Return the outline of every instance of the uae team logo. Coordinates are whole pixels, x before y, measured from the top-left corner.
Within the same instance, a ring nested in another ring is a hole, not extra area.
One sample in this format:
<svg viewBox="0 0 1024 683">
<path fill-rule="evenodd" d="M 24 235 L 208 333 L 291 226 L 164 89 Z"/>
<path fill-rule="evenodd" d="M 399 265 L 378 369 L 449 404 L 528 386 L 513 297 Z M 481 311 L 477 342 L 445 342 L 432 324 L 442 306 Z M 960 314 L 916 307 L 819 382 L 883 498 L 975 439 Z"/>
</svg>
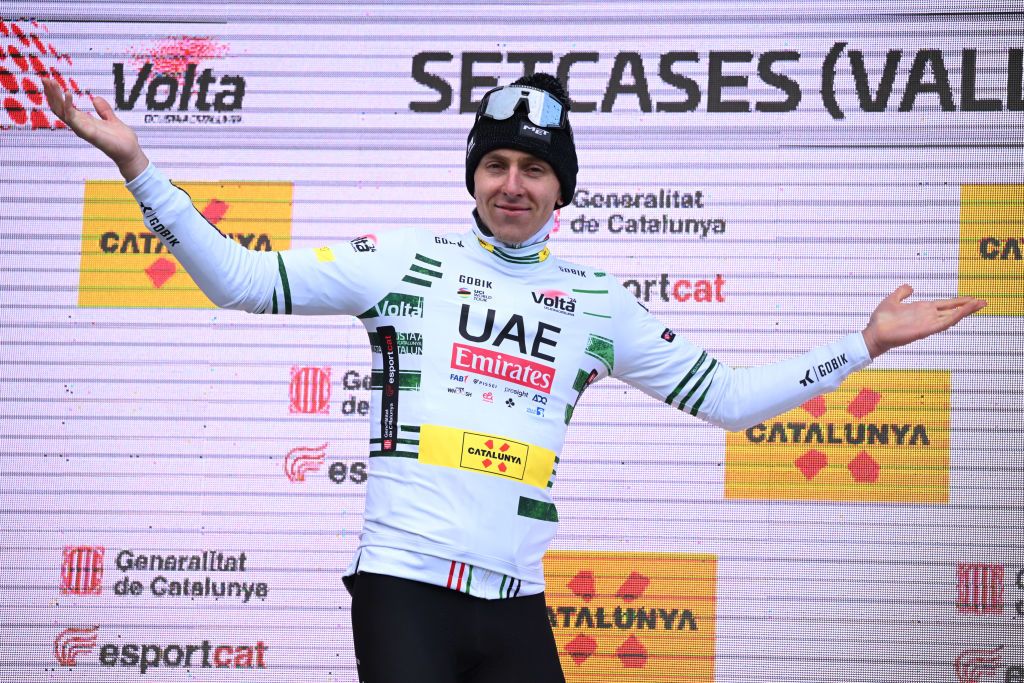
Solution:
<svg viewBox="0 0 1024 683">
<path fill-rule="evenodd" d="M 0 117 L 0 130 L 12 128 L 34 129 L 61 129 L 66 127 L 49 112 L 44 100 L 42 77 L 50 78 L 66 93 L 70 93 L 77 107 L 87 109 L 85 99 L 90 93 L 82 90 L 72 75 L 75 64 L 71 55 L 56 45 L 49 33 L 49 29 L 44 23 L 36 21 L 0 21 L 0 96 L 3 100 L 3 113 Z"/>
<path fill-rule="evenodd" d="M 697 683 L 714 681 L 716 629 L 716 583 L 717 561 L 714 555 L 690 554 L 551 551 L 544 558 L 548 614 L 567 681 L 583 683 L 678 681 Z"/>
<path fill-rule="evenodd" d="M 865 370 L 852 374 L 837 391 L 816 397 L 791 411 L 744 431 L 726 434 L 725 496 L 731 499 L 946 503 L 949 497 L 949 454 L 950 380 L 948 371 Z"/>
<path fill-rule="evenodd" d="M 152 213 L 145 220 L 143 211 L 121 182 L 87 181 L 85 185 L 78 302 L 83 307 L 162 308 L 215 308 L 150 228 L 167 233 L 158 216 Z M 285 182 L 178 183 L 190 196 L 197 211 L 218 231 L 247 249 L 258 251 L 284 250 L 290 247 L 293 184 Z M 176 237 L 167 237 L 173 244 Z"/>
<path fill-rule="evenodd" d="M 989 304 L 978 314 L 990 316 L 1024 316 L 1024 185 L 965 185 L 961 187 L 959 273 L 959 294 L 984 298 Z"/>
</svg>

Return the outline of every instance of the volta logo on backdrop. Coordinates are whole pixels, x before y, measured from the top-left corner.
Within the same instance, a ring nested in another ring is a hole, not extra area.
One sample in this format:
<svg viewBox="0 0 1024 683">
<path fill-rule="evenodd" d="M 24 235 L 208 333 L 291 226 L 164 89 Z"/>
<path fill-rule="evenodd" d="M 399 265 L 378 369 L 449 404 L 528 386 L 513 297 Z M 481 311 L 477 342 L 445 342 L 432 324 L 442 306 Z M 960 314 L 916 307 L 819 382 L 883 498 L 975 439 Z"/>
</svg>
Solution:
<svg viewBox="0 0 1024 683">
<path fill-rule="evenodd" d="M 1024 316 L 1024 289 L 1020 286 L 1024 275 L 1024 185 L 962 185 L 961 189 L 960 222 L 959 294 L 979 297 L 988 300 L 988 305 L 978 314 L 992 316 Z"/>
<path fill-rule="evenodd" d="M 82 90 L 73 78 L 64 74 L 73 64 L 71 55 L 58 49 L 47 37 L 49 30 L 45 24 L 36 21 L 8 22 L 0 20 L 0 96 L 3 100 L 4 115 L 0 121 L 0 130 L 12 128 L 45 129 L 62 129 L 67 127 L 51 114 L 45 105 L 41 77 L 53 79 L 65 93 L 71 93 L 77 107 L 84 108 L 82 98 L 91 94 Z"/>
<path fill-rule="evenodd" d="M 949 494 L 949 444 L 950 388 L 948 371 L 912 371 L 866 370 L 852 374 L 837 391 L 810 400 L 798 408 L 746 430 L 726 435 L 726 497 L 736 499 L 767 499 L 947 503 Z"/>
<path fill-rule="evenodd" d="M 114 82 L 114 107 L 122 111 L 133 111 L 143 108 L 150 112 L 176 112 L 167 114 L 147 115 L 145 122 L 194 123 L 237 123 L 241 121 L 240 115 L 223 115 L 241 110 L 245 94 L 246 80 L 242 75 L 217 73 L 206 62 L 227 57 L 229 47 L 206 36 L 171 36 L 145 48 L 133 50 L 131 63 L 115 62 L 112 66 Z"/>
<path fill-rule="evenodd" d="M 605 683 L 610 680 L 641 683 L 656 680 L 714 681 L 715 646 L 716 558 L 712 555 L 663 553 L 634 553 L 551 551 L 545 556 L 548 614 L 563 665 L 570 681 Z"/>
<path fill-rule="evenodd" d="M 161 223 L 157 212 L 140 207 L 121 182 L 87 181 L 85 185 L 78 304 L 84 307 L 168 308 L 215 308 L 154 233 L 161 232 L 172 246 L 179 240 Z M 190 196 L 196 209 L 221 233 L 249 249 L 259 251 L 284 250 L 290 247 L 291 227 L 292 183 L 251 182 L 209 183 L 179 183 Z"/>
</svg>

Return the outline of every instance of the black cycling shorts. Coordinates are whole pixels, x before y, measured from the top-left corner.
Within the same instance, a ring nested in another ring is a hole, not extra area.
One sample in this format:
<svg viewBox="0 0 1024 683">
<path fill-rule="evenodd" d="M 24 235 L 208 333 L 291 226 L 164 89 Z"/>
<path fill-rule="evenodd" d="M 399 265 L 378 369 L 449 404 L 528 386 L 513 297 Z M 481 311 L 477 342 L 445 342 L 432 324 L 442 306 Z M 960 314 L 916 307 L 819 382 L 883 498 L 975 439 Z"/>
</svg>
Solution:
<svg viewBox="0 0 1024 683">
<path fill-rule="evenodd" d="M 469 596 L 446 588 L 409 580 L 371 573 L 360 573 L 345 579 L 352 595 L 352 627 L 360 683 L 565 683 L 543 594 L 506 599 L 490 600 Z"/>
</svg>

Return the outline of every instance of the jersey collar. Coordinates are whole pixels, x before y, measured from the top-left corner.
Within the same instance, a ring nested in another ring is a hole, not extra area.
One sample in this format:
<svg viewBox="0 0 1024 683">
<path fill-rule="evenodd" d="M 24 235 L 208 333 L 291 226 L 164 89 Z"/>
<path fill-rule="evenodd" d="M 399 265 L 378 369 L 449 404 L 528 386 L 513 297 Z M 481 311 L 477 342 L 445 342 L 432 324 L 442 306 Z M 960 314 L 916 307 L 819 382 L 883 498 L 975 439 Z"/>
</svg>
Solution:
<svg viewBox="0 0 1024 683">
<path fill-rule="evenodd" d="M 481 221 L 478 213 L 474 208 L 473 213 L 474 221 L 472 231 L 480 246 L 500 260 L 514 264 L 533 264 L 543 262 L 551 255 L 547 243 L 554 224 L 555 217 L 553 213 L 545 225 L 526 243 L 515 246 L 508 245 L 496 239 Z"/>
</svg>

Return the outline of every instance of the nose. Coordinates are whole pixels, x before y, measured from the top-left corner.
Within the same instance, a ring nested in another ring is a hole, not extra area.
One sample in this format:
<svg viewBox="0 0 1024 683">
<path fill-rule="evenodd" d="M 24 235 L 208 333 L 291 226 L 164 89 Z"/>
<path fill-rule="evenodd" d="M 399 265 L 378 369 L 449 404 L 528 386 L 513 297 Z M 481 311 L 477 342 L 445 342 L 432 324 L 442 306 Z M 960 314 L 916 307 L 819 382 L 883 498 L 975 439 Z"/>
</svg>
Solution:
<svg viewBox="0 0 1024 683">
<path fill-rule="evenodd" d="M 508 170 L 505 177 L 502 189 L 505 194 L 511 196 L 517 196 L 521 194 L 523 189 L 522 184 L 522 179 L 518 168 L 513 164 Z"/>
</svg>

